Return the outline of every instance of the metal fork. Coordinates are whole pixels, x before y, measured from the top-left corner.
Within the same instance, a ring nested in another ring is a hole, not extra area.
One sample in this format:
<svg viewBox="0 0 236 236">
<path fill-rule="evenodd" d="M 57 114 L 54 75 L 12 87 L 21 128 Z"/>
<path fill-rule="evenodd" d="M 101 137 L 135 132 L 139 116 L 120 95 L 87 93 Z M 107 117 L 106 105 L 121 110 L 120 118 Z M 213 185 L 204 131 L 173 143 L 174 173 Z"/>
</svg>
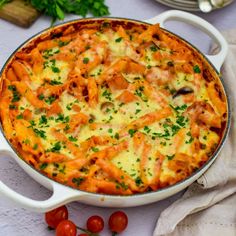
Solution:
<svg viewBox="0 0 236 236">
<path fill-rule="evenodd" d="M 198 4 L 201 11 L 205 13 L 207 13 L 211 11 L 212 11 L 213 8 L 209 0 L 198 0 Z"/>
</svg>

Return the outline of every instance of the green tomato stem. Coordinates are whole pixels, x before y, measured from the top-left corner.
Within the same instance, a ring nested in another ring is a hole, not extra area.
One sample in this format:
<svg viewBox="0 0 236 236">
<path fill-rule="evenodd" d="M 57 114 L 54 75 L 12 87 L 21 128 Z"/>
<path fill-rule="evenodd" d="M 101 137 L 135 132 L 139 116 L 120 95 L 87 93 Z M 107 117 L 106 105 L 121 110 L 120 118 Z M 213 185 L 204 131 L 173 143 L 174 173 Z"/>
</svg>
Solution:
<svg viewBox="0 0 236 236">
<path fill-rule="evenodd" d="M 90 231 L 85 229 L 78 226 L 76 226 L 77 228 L 78 229 L 86 233 L 90 236 L 99 236 L 99 234 L 93 233 Z"/>
</svg>

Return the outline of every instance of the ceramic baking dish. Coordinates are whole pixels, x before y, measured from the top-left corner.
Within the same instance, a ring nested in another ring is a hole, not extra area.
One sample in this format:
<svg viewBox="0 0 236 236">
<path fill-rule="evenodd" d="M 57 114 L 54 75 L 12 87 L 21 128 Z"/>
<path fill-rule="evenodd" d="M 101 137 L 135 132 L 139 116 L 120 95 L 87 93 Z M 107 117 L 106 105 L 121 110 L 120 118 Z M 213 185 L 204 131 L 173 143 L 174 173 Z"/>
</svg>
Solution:
<svg viewBox="0 0 236 236">
<path fill-rule="evenodd" d="M 180 11 L 172 10 L 174 11 L 168 11 L 151 19 L 142 22 L 130 19 L 114 18 L 107 18 L 108 20 L 117 21 L 134 22 L 138 24 L 154 24 L 159 23 L 162 28 L 165 28 L 164 23 L 169 20 L 175 20 L 184 22 L 195 26 L 203 31 L 211 37 L 216 43 L 220 45 L 220 50 L 218 54 L 214 55 L 205 55 L 192 46 L 201 56 L 204 61 L 208 64 L 212 71 L 214 73 L 218 76 L 224 89 L 227 106 L 227 113 L 226 124 L 222 136 L 221 141 L 216 150 L 206 163 L 199 169 L 186 179 L 168 187 L 156 191 L 140 194 L 136 194 L 129 196 L 116 196 L 112 195 L 91 193 L 82 191 L 68 187 L 50 179 L 36 170 L 18 156 L 4 135 L 3 129 L 1 127 L 0 138 L 0 156 L 8 156 L 15 159 L 16 162 L 35 180 L 53 192 L 52 196 L 48 199 L 44 201 L 39 201 L 33 200 L 21 195 L 8 187 L 0 180 L 0 192 L 20 205 L 31 210 L 41 212 L 45 212 L 72 201 L 78 201 L 82 203 L 104 207 L 129 207 L 142 205 L 158 201 L 173 195 L 187 187 L 201 176 L 211 165 L 217 157 L 226 139 L 228 133 L 230 120 L 230 110 L 228 98 L 222 79 L 220 78 L 219 71 L 226 56 L 228 47 L 226 42 L 222 35 L 210 24 L 204 20 L 194 15 Z M 11 61 L 17 51 L 18 51 L 33 40 L 34 40 L 42 34 L 63 26 L 86 21 L 93 21 L 97 19 L 92 18 L 90 19 L 83 19 L 69 22 L 58 25 L 53 28 L 47 29 L 34 36 L 19 47 L 11 56 L 4 66 L 0 75 L 0 78 L 4 70 Z"/>
</svg>

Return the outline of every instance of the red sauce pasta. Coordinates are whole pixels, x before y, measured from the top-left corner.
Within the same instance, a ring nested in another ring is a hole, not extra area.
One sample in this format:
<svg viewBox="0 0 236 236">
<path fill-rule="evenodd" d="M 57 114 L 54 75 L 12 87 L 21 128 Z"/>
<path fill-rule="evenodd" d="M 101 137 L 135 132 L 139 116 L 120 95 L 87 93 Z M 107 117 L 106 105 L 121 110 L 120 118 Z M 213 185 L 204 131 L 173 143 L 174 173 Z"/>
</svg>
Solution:
<svg viewBox="0 0 236 236">
<path fill-rule="evenodd" d="M 198 51 L 179 38 L 155 25 L 150 25 L 119 20 L 85 20 L 80 22 L 70 23 L 48 31 L 33 39 L 18 51 L 8 64 L 2 74 L 1 78 L 0 115 L 2 126 L 6 136 L 21 158 L 48 177 L 66 185 L 89 192 L 119 195 L 128 195 L 157 190 L 185 179 L 198 169 L 213 155 L 221 140 L 227 117 L 227 105 L 223 88 L 216 74 Z"/>
</svg>

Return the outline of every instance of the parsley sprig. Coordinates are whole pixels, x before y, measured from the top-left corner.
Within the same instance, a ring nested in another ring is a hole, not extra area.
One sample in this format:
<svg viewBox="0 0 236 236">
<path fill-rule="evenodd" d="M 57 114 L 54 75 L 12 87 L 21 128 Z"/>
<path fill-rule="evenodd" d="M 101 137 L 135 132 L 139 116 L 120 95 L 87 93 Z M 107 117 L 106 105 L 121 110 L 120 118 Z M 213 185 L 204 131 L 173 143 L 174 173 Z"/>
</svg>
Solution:
<svg viewBox="0 0 236 236">
<path fill-rule="evenodd" d="M 31 4 L 31 5 L 39 11 L 47 15 L 52 17 L 52 22 L 55 22 L 56 19 L 62 20 L 66 17 L 65 16 L 66 13 L 70 13 L 78 15 L 84 17 L 89 13 L 90 13 L 95 16 L 100 16 L 109 15 L 109 11 L 107 6 L 105 5 L 104 0 L 27 0 L 25 1 Z"/>
<path fill-rule="evenodd" d="M 0 0 L 0 8 L 7 3 L 8 3 L 12 0 Z"/>
</svg>

